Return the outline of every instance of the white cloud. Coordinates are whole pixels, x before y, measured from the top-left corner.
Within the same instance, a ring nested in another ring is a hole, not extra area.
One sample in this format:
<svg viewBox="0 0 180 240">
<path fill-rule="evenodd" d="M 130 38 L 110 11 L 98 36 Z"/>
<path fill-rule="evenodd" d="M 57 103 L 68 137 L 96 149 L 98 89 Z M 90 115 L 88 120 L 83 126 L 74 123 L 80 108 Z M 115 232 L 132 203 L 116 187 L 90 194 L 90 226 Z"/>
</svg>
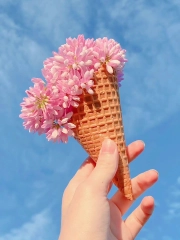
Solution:
<svg viewBox="0 0 180 240">
<path fill-rule="evenodd" d="M 162 240 L 172 240 L 173 238 L 169 236 L 164 236 L 163 235 Z"/>
<path fill-rule="evenodd" d="M 43 62 L 49 55 L 50 57 L 52 51 L 57 51 L 60 44 L 65 42 L 66 37 L 71 36 L 75 36 L 79 33 L 83 32 L 82 24 L 79 24 L 78 19 L 73 17 L 69 10 L 65 1 L 57 1 L 53 4 L 49 1 L 22 1 L 21 0 L 14 2 L 8 1 L 1 1 L 0 3 L 4 9 L 3 13 L 0 13 L 1 38 L 0 41 L 0 70 L 1 84 L 0 88 L 2 101 L 1 101 L 3 105 L 10 106 L 4 110 L 7 114 L 11 114 L 12 107 L 14 98 L 18 98 L 20 89 L 24 88 L 24 92 L 31 84 L 30 79 L 34 77 L 42 77 L 41 70 L 43 66 Z M 7 10 L 14 5 L 10 4 L 15 4 L 21 17 L 21 21 L 16 18 L 14 14 L 8 14 L 9 10 L 5 11 L 7 6 Z M 79 9 L 77 13 L 82 19 L 83 15 Z M 81 9 L 85 7 L 85 4 L 81 4 Z M 7 98 L 7 96 L 11 96 L 11 99 Z M 73 0 L 72 4 L 76 4 Z"/>
<path fill-rule="evenodd" d="M 33 239 L 40 240 L 49 240 L 56 239 L 57 237 L 57 235 L 55 239 L 55 234 L 51 217 L 48 212 L 48 210 L 44 210 L 38 214 L 34 215 L 29 221 L 23 224 L 20 228 L 14 229 L 13 229 L 8 233 L 0 236 L 0 240 L 35 240 Z"/>
<path fill-rule="evenodd" d="M 180 195 L 180 189 L 176 189 L 176 187 L 173 191 L 172 189 L 171 195 L 175 197 L 179 197 Z"/>
<path fill-rule="evenodd" d="M 180 205 L 179 198 L 180 194 L 179 181 L 179 176 L 177 179 L 177 182 L 175 183 L 167 189 L 168 193 L 167 204 L 167 211 L 164 217 L 164 219 L 169 220 L 171 220 L 175 218 L 179 218 L 180 216 Z"/>
<path fill-rule="evenodd" d="M 0 0 L 0 3 L 2 7 L 4 7 L 8 5 L 9 3 L 13 3 L 13 0 Z"/>
<path fill-rule="evenodd" d="M 64 177 L 70 168 L 72 153 L 76 154 L 70 143 L 71 152 L 67 153 L 62 146 L 45 151 L 45 144 L 42 138 L 29 138 L 13 126 L 18 124 L 14 116 L 14 111 L 17 107 L 20 96 L 31 83 L 30 78 L 36 76 L 41 76 L 42 61 L 53 51 L 57 51 L 59 45 L 65 42 L 66 38 L 70 36 L 74 37 L 82 33 L 91 37 L 101 37 L 106 36 L 117 39 L 127 50 L 128 62 L 125 68 L 125 78 L 121 91 L 125 127 L 125 131 L 129 134 L 140 129 L 145 130 L 158 124 L 179 110 L 180 102 L 179 67 L 180 46 L 179 0 L 172 0 L 170 4 L 157 2 L 155 4 L 139 0 L 132 2 L 126 0 L 106 2 L 101 0 L 97 1 L 97 5 L 93 6 L 91 1 L 72 0 L 68 1 L 60 0 L 48 1 L 34 0 L 28 1 L 16 0 L 0 0 L 0 4 L 4 7 L 4 11 L 0 15 L 0 27 L 1 31 L 0 46 L 0 80 L 1 104 L 5 104 L 6 108 L 0 108 L 4 111 L 3 126 L 8 122 L 13 130 L 13 136 L 4 139 L 1 149 L 4 143 L 6 152 L 13 141 L 17 138 L 19 146 L 26 137 L 26 142 L 21 149 L 15 149 L 10 153 L 14 153 L 13 161 L 17 155 L 16 164 L 10 159 L 6 159 L 5 165 L 9 162 L 9 166 L 13 167 L 13 174 L 21 175 L 21 171 L 38 173 L 42 166 L 50 171 L 50 175 L 46 173 L 47 181 L 49 181 L 48 175 L 53 176 L 48 186 L 35 176 L 36 179 L 25 205 L 30 208 L 34 206 L 49 194 L 49 189 L 56 184 L 63 184 L 56 181 L 56 177 L 60 174 Z M 39 240 L 54 239 L 45 231 L 51 223 L 48 213 L 43 212 L 36 215 L 19 229 L 14 229 L 8 234 L 0 236 L 0 240 L 29 240 L 34 239 Z M 177 198 L 180 194 L 178 186 L 171 191 L 172 202 L 167 207 L 167 216 L 173 218 L 180 215 Z M 6 12 L 6 6 L 8 9 L 12 3 L 18 8 L 18 13 Z M 26 231 L 30 235 L 25 235 Z M 180 184 L 180 178 L 177 183 Z M 42 230 L 38 232 L 37 228 Z M 16 16 L 19 14 L 20 19 Z M 78 153 L 73 160 L 77 157 Z"/>
<path fill-rule="evenodd" d="M 128 134 L 132 133 L 135 129 L 144 130 L 158 124 L 163 121 L 175 112 L 179 111 L 180 101 L 179 68 L 180 45 L 179 44 L 180 39 L 179 8 L 179 3 L 176 1 L 171 1 L 171 4 L 163 3 L 164 4 L 154 3 L 150 4 L 145 1 L 130 2 L 126 0 L 121 1 L 115 1 L 114 3 L 104 4 L 104 8 L 101 8 L 101 12 L 108 17 L 105 22 L 102 13 L 99 26 L 96 32 L 105 33 L 109 36 L 117 38 L 127 50 L 127 54 L 129 61 L 126 65 L 125 70 L 125 79 L 121 91 L 124 117 L 124 121 Z"/>
<path fill-rule="evenodd" d="M 178 2 L 174 0 L 169 4 L 149 4 L 140 0 L 130 4 L 128 0 L 118 1 L 114 1 L 114 3 L 106 3 L 99 1 L 101 8 L 90 8 L 91 4 L 87 1 L 74 0 L 68 1 L 54 1 L 53 5 L 49 0 L 41 1 L 24 1 L 20 0 L 18 4 L 22 19 L 24 25 L 21 25 L 11 17 L 5 15 L 1 15 L 2 34 L 1 47 L 1 63 L 7 63 L 4 67 L 3 71 L 0 75 L 7 77 L 9 72 L 15 70 L 19 71 L 23 74 L 32 71 L 36 72 L 42 68 L 42 62 L 51 51 L 57 51 L 59 45 L 65 42 L 65 39 L 70 36 L 76 36 L 81 33 L 97 37 L 101 37 L 106 36 L 115 38 L 118 41 L 127 49 L 128 62 L 125 69 L 125 79 L 121 90 L 124 121 L 127 134 L 133 133 L 134 129 L 144 130 L 158 124 L 178 110 L 180 105 L 180 87 L 178 83 L 179 79 L 178 73 L 179 66 L 178 62 L 180 49 L 180 26 L 178 18 Z M 8 40 L 10 42 L 8 50 L 5 46 Z M 9 62 L 9 56 L 13 56 Z M 5 84 L 10 84 L 7 80 Z"/>
<path fill-rule="evenodd" d="M 180 177 L 178 177 L 177 182 L 179 185 L 180 183 Z"/>
<path fill-rule="evenodd" d="M 52 45 L 56 45 L 58 48 L 60 44 L 64 43 L 66 38 L 71 36 L 74 37 L 79 34 L 85 31 L 83 26 L 86 21 L 86 16 L 88 16 L 88 10 L 86 1 L 78 1 L 80 0 L 72 1 L 74 0 L 68 1 L 62 1 L 64 0 L 59 1 L 55 0 L 53 3 L 48 0 L 42 1 L 22 1 L 20 6 L 25 23 L 27 27 L 31 28 L 41 41 L 44 37 L 48 42 L 48 43 Z M 55 51 L 58 49 L 51 49 L 51 51 Z"/>
<path fill-rule="evenodd" d="M 42 48 L 40 43 L 38 43 L 31 38 L 31 36 L 26 36 L 23 32 L 22 28 L 16 24 L 16 22 L 9 16 L 5 14 L 0 14 L 1 29 L 0 50 L 0 64 L 1 68 L 0 72 L 1 82 L 0 90 L 1 94 L 1 102 L 2 106 L 7 106 L 4 109 L 9 116 L 9 118 L 12 113 L 12 107 L 16 101 L 19 96 L 20 89 L 27 83 L 27 77 L 31 73 L 33 78 L 37 67 L 37 66 L 42 67 L 42 63 L 43 55 L 45 58 L 45 50 Z M 31 85 L 30 79 L 28 79 L 28 85 Z M 40 75 L 40 69 L 39 72 Z"/>
<path fill-rule="evenodd" d="M 171 208 L 175 210 L 179 210 L 180 208 L 180 202 L 174 202 L 170 204 L 170 208 Z"/>
</svg>

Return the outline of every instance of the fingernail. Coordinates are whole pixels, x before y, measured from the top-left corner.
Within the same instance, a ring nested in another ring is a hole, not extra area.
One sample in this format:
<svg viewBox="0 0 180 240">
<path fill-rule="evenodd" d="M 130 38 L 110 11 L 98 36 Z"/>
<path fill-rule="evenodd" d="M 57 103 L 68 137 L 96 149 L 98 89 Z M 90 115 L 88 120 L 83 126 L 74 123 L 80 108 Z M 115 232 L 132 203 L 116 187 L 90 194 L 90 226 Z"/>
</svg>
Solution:
<svg viewBox="0 0 180 240">
<path fill-rule="evenodd" d="M 141 141 L 143 144 L 145 148 L 145 142 L 141 140 L 138 141 Z"/>
<path fill-rule="evenodd" d="M 115 142 L 109 139 L 105 139 L 102 144 L 101 153 L 106 153 L 113 154 L 115 151 L 117 146 L 116 146 Z"/>
<path fill-rule="evenodd" d="M 152 170 L 156 172 L 159 177 L 159 172 L 157 170 L 153 169 Z"/>
</svg>

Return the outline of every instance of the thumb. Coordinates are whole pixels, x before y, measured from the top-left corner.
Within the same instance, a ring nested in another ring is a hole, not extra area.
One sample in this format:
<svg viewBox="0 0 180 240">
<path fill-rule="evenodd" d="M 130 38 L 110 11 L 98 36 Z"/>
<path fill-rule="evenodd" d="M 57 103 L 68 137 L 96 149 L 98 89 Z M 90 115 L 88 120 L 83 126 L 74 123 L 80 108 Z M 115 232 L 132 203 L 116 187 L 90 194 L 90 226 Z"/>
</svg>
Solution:
<svg viewBox="0 0 180 240">
<path fill-rule="evenodd" d="M 93 186 L 94 190 L 97 190 L 98 192 L 102 192 L 106 194 L 110 184 L 113 178 L 114 177 L 118 167 L 119 156 L 117 146 L 115 142 L 109 139 L 105 139 L 103 143 L 101 148 L 96 166 L 93 171 L 89 177 L 89 179 L 91 183 Z"/>
</svg>

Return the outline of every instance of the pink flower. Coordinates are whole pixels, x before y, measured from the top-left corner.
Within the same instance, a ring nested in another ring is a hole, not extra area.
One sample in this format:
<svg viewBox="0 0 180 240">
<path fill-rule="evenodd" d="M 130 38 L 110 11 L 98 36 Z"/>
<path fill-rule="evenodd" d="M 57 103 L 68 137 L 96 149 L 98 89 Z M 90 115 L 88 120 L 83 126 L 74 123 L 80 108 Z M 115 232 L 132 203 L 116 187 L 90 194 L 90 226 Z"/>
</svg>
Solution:
<svg viewBox="0 0 180 240">
<path fill-rule="evenodd" d="M 124 75 L 122 67 L 123 68 L 121 65 L 116 68 L 116 73 L 118 82 L 118 86 L 121 87 L 121 81 L 125 79 L 123 77 Z"/>
<path fill-rule="evenodd" d="M 59 95 L 61 99 L 61 103 L 64 109 L 71 107 L 69 106 L 78 107 L 79 95 L 83 94 L 82 93 L 82 89 L 80 87 L 80 82 L 79 78 L 75 75 L 71 75 L 68 80 L 64 79 L 60 81 L 57 82 L 56 86 L 59 92 Z"/>
<path fill-rule="evenodd" d="M 30 87 L 26 92 L 28 97 L 24 98 L 23 100 L 24 100 L 21 104 L 22 109 L 21 112 L 20 116 L 24 121 L 23 126 L 24 124 L 25 129 L 27 129 L 31 132 L 38 132 L 39 134 L 44 133 L 44 130 L 42 129 L 42 125 L 45 119 L 51 119 L 53 115 L 57 115 L 60 110 L 61 113 L 62 109 L 58 104 L 57 99 L 50 88 L 48 88 L 42 80 L 38 78 L 31 79 L 34 84 L 34 87 Z"/>
<path fill-rule="evenodd" d="M 74 132 L 71 129 L 75 128 L 76 126 L 73 124 L 67 121 L 72 117 L 73 113 L 74 112 L 69 112 L 69 113 L 62 117 L 62 119 L 59 119 L 55 121 L 51 122 L 51 127 L 47 132 L 46 134 L 48 141 L 58 142 L 63 141 L 61 142 L 67 143 L 69 135 L 70 136 L 74 136 Z"/>
<path fill-rule="evenodd" d="M 33 79 L 34 86 L 29 88 L 26 92 L 27 93 L 27 97 L 23 99 L 23 103 L 21 103 L 22 108 L 20 116 L 24 121 L 23 126 L 31 132 L 37 132 L 40 134 L 45 133 L 48 140 L 57 141 L 67 142 L 69 136 L 74 136 L 73 130 L 76 126 L 70 122 L 73 112 L 73 110 L 79 106 L 80 96 L 85 89 L 90 94 L 94 94 L 93 87 L 94 87 L 93 74 L 101 65 L 105 65 L 107 70 L 110 74 L 116 72 L 118 80 L 118 84 L 120 87 L 120 83 L 123 79 L 123 71 L 124 65 L 127 60 L 125 58 L 125 51 L 115 40 L 106 38 L 94 40 L 95 39 L 85 39 L 83 35 L 80 35 L 76 38 L 70 38 L 66 39 L 66 43 L 59 48 L 57 53 L 53 52 L 53 56 L 44 61 L 44 68 L 42 69 L 42 73 L 48 83 L 46 85 L 43 80 L 36 78 Z"/>
<path fill-rule="evenodd" d="M 38 132 L 39 135 L 45 133 L 44 129 L 41 128 L 42 124 L 44 120 L 42 116 L 36 116 L 35 118 L 31 117 L 24 119 L 23 125 L 26 130 L 29 130 L 29 132 Z M 19 117 L 23 118 L 22 116 Z"/>
<path fill-rule="evenodd" d="M 44 68 L 42 69 L 42 73 L 45 78 L 46 79 L 48 83 L 55 84 L 56 84 L 56 83 L 60 78 L 61 80 L 61 76 L 63 72 L 60 70 L 58 62 L 52 57 L 47 59 L 44 62 Z"/>
<path fill-rule="evenodd" d="M 92 48 L 93 50 L 94 43 L 93 39 L 91 39 L 85 40 L 83 35 L 79 35 L 77 39 L 75 37 L 74 39 L 70 38 L 67 39 L 65 44 L 60 47 L 58 53 L 54 52 L 54 57 L 47 59 L 44 63 L 44 68 L 42 71 L 44 76 L 47 80 L 47 81 L 52 83 L 56 83 L 56 81 L 61 79 L 61 77 L 64 78 L 68 79 L 70 74 L 71 75 L 75 75 L 79 74 L 83 77 L 84 72 L 93 68 L 93 53 Z"/>
<path fill-rule="evenodd" d="M 80 82 L 81 80 L 81 87 L 85 89 L 86 89 L 89 94 L 93 94 L 94 93 L 92 89 L 90 88 L 93 87 L 94 83 L 94 81 L 92 80 L 94 72 L 93 68 L 92 70 L 88 71 L 86 71 L 84 75 L 81 79 Z"/>
<path fill-rule="evenodd" d="M 127 61 L 125 58 L 125 50 L 123 50 L 119 44 L 112 39 L 108 40 L 107 38 L 100 39 L 100 38 L 95 41 L 94 54 L 95 58 L 94 62 L 94 66 L 97 70 L 101 65 L 101 64 L 105 64 L 107 70 L 110 74 L 113 73 L 113 68 L 118 68 L 116 67 L 121 66 L 123 67 L 125 62 Z"/>
</svg>

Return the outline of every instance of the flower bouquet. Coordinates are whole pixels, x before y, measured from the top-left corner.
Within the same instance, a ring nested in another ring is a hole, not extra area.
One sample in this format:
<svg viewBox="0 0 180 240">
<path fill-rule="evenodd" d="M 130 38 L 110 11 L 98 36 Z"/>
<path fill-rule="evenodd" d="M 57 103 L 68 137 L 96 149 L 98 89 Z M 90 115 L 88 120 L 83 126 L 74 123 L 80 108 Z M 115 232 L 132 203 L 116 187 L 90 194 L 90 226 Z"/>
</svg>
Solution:
<svg viewBox="0 0 180 240">
<path fill-rule="evenodd" d="M 123 79 L 123 68 L 126 61 L 125 56 L 125 51 L 115 40 L 106 38 L 92 39 L 85 39 L 83 35 L 79 35 L 76 39 L 68 38 L 65 44 L 59 47 L 58 52 L 54 52 L 52 56 L 44 61 L 44 67 L 41 72 L 46 80 L 46 84 L 42 79 L 36 78 L 31 79 L 35 86 L 29 88 L 26 92 L 27 96 L 23 100 L 21 104 L 22 109 L 20 116 L 24 121 L 23 126 L 31 132 L 37 132 L 40 134 L 45 134 L 48 141 L 67 143 L 70 136 L 75 137 L 96 163 L 102 142 L 106 137 L 114 140 L 117 144 L 120 156 L 118 170 L 113 180 L 114 184 L 118 187 L 129 200 L 133 199 L 128 163 L 123 126 L 119 92 L 120 83 Z"/>
</svg>

